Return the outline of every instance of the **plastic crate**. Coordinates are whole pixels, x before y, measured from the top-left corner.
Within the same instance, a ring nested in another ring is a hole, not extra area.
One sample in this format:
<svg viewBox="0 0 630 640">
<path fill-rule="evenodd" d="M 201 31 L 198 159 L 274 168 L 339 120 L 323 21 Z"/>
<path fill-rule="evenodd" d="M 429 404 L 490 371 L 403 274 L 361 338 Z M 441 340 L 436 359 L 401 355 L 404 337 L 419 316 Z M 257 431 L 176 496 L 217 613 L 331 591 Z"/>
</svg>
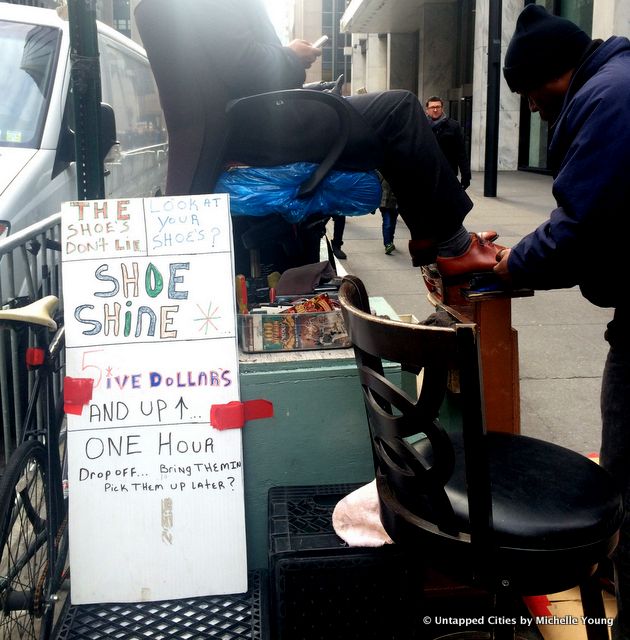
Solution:
<svg viewBox="0 0 630 640">
<path fill-rule="evenodd" d="M 333 506 L 342 498 L 361 484 L 273 487 L 269 492 L 269 558 L 272 630 L 274 640 L 410 640 L 421 636 L 422 571 L 413 560 L 394 544 L 379 548 L 348 547 L 334 532 L 332 525 Z"/>
<path fill-rule="evenodd" d="M 62 612 L 53 637 L 57 640 L 139 640 L 143 639 L 158 640 L 206 639 L 229 640 L 270 640 L 268 625 L 266 575 L 263 571 L 253 571 L 248 574 L 249 589 L 246 594 L 212 596 L 166 601 L 128 604 L 100 604 L 75 606 L 67 604 Z"/>
</svg>

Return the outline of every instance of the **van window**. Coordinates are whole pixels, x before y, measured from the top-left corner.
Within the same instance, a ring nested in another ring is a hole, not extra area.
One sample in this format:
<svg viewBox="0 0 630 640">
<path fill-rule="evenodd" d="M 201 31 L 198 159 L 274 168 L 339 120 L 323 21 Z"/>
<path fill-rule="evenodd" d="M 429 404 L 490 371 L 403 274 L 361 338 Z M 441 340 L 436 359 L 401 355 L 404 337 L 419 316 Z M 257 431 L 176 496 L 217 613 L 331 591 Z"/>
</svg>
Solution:
<svg viewBox="0 0 630 640">
<path fill-rule="evenodd" d="M 0 101 L 0 146 L 9 146 L 39 148 L 50 97 L 61 37 L 60 29 L 18 22 L 0 21 Z"/>
<path fill-rule="evenodd" d="M 109 39 L 102 36 L 99 41 L 101 68 L 102 100 L 113 107 L 116 115 L 116 127 L 121 152 L 126 152 L 155 145 L 167 143 L 167 132 L 156 86 L 149 63 L 129 50 L 125 50 Z"/>
</svg>

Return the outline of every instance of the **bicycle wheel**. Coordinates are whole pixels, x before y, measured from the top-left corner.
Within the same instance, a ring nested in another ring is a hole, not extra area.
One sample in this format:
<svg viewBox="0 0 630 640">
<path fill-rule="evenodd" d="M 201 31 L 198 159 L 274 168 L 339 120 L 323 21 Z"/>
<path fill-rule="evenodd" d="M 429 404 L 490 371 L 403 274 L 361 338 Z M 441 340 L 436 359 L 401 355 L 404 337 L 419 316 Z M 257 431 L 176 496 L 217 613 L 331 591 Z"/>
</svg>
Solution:
<svg viewBox="0 0 630 640">
<path fill-rule="evenodd" d="M 46 448 L 38 441 L 27 441 L 18 447 L 11 457 L 0 485 L 0 636 L 3 640 L 42 639 L 49 637 L 54 615 L 54 602 L 50 597 L 52 590 L 49 568 L 51 548 L 48 523 L 50 498 L 48 485 L 49 479 Z"/>
</svg>

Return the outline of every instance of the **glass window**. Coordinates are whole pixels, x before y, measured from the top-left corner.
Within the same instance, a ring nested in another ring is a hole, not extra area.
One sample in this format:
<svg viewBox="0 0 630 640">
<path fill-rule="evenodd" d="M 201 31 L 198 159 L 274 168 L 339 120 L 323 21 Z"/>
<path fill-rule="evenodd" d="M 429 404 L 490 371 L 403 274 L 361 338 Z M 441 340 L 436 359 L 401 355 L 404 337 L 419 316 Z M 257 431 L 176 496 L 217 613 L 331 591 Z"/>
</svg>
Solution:
<svg viewBox="0 0 630 640">
<path fill-rule="evenodd" d="M 101 36 L 99 43 L 101 66 L 102 100 L 113 107 L 115 114 L 117 134 L 120 145 L 120 150 L 124 152 L 166 142 L 167 134 L 156 85 L 148 62 L 128 50 L 124 50 L 111 40 Z"/>
<path fill-rule="evenodd" d="M 350 66 L 344 54 L 344 46 L 350 46 L 350 37 L 346 34 L 339 32 L 341 18 L 348 4 L 348 0 L 322 0 L 322 32 L 330 37 L 323 49 L 322 58 L 322 80 L 327 81 L 336 80 L 342 73 L 346 82 L 350 82 Z"/>
<path fill-rule="evenodd" d="M 583 30 L 590 35 L 592 35 L 593 0 L 563 0 L 560 4 L 560 15 L 574 22 Z"/>
<path fill-rule="evenodd" d="M 39 147 L 48 107 L 58 55 L 60 33 L 58 29 L 30 24 L 5 21 L 0 21 L 0 58 L 3 62 L 0 66 L 0 145 L 35 148 Z"/>
<path fill-rule="evenodd" d="M 114 28 L 125 36 L 130 37 L 131 33 L 131 24 L 130 20 L 120 19 L 114 19 Z"/>
</svg>

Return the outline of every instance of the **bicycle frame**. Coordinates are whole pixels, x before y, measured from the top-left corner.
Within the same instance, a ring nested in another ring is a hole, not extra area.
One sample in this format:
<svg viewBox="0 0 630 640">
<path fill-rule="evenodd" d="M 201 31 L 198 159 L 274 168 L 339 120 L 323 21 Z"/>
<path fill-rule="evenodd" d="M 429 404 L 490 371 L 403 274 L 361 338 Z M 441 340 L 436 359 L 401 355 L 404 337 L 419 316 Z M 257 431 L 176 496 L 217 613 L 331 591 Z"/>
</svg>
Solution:
<svg viewBox="0 0 630 640">
<path fill-rule="evenodd" d="M 42 495 L 46 510 L 45 520 L 30 501 L 31 489 L 38 483 L 37 475 L 23 487 L 16 484 L 14 497 L 16 507 L 6 514 L 7 519 L 0 528 L 0 553 L 4 549 L 9 533 L 18 523 L 18 518 L 27 518 L 35 535 L 12 559 L 10 569 L 0 580 L 0 594 L 4 593 L 3 601 L 4 613 L 22 611 L 36 617 L 43 615 L 49 632 L 52 617 L 44 616 L 47 609 L 55 604 L 58 590 L 61 585 L 66 554 L 65 539 L 61 545 L 61 537 L 65 531 L 66 506 L 60 448 L 63 411 L 63 396 L 56 391 L 61 387 L 61 370 L 64 366 L 65 330 L 62 323 L 51 338 L 49 328 L 29 324 L 39 346 L 28 352 L 28 360 L 37 362 L 29 394 L 27 407 L 20 437 L 20 445 L 32 440 L 40 442 L 45 449 L 45 469 L 41 468 L 43 483 Z M 11 591 L 9 587 L 44 544 L 47 549 L 47 562 L 42 565 L 37 575 L 37 588 L 34 592 L 24 591 Z M 23 326 L 25 321 L 9 319 L 2 322 L 17 327 Z"/>
<path fill-rule="evenodd" d="M 60 434 L 57 427 L 63 406 L 63 394 L 55 394 L 56 376 L 64 365 L 62 361 L 65 342 L 65 326 L 61 324 L 44 350 L 44 362 L 38 367 L 26 411 L 21 441 L 23 442 L 30 438 L 36 438 L 42 441 L 46 447 L 50 486 L 56 486 L 62 483 L 62 470 L 59 452 L 60 442 Z M 53 528 L 53 539 L 63 519 L 57 516 L 64 516 L 65 509 L 62 498 L 53 505 L 47 505 L 49 516 L 49 527 Z M 45 416 L 39 415 L 43 405 L 39 401 L 42 391 L 44 395 L 43 407 Z M 51 565 L 55 566 L 55 549 L 50 556 Z M 48 333 L 46 329 L 38 327 L 35 332 L 41 334 Z M 63 494 L 51 492 L 57 496 L 63 498 Z M 46 429 L 38 428 L 38 424 L 43 424 Z M 59 402 L 54 402 L 57 396 Z"/>
</svg>

